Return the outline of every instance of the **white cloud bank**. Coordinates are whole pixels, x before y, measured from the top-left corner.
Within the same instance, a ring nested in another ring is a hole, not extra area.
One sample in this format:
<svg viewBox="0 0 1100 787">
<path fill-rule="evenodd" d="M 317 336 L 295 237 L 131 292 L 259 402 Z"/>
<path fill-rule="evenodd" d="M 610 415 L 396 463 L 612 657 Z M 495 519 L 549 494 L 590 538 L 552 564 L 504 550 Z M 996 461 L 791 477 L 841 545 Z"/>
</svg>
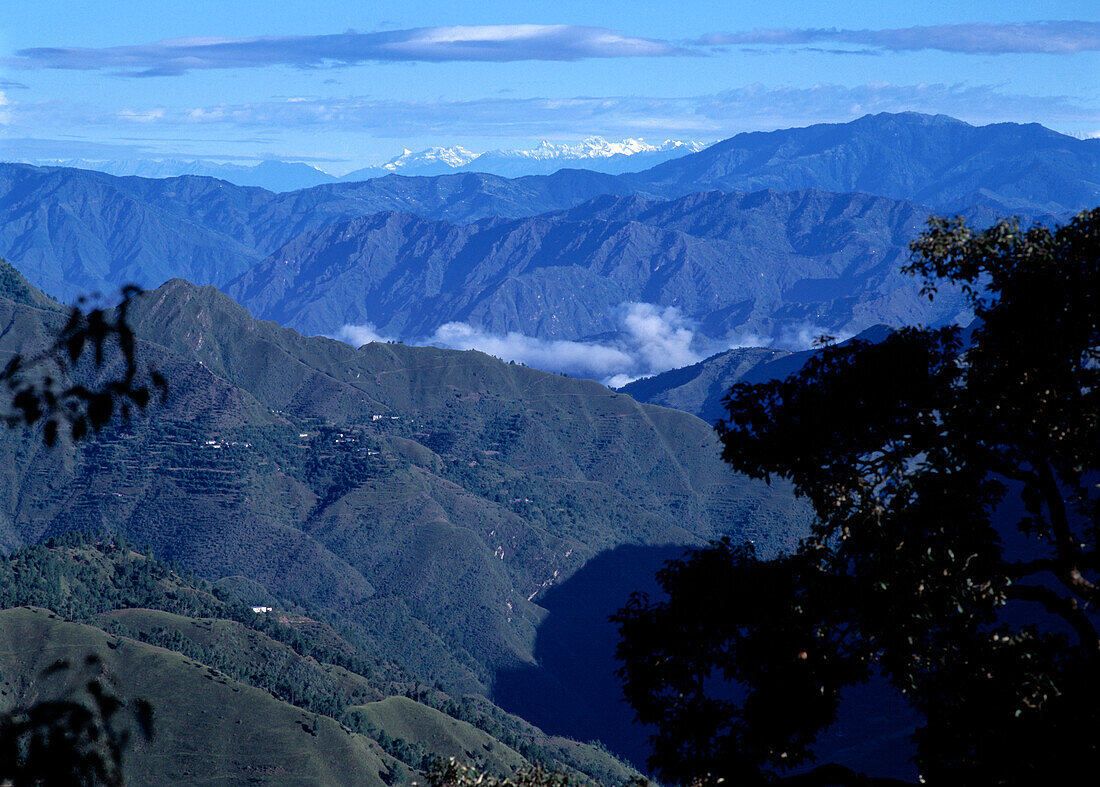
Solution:
<svg viewBox="0 0 1100 787">
<path fill-rule="evenodd" d="M 739 332 L 719 341 L 697 333 L 692 322 L 675 307 L 664 307 L 650 303 L 628 302 L 618 306 L 620 331 L 615 338 L 602 341 L 553 340 L 529 336 L 518 332 L 494 333 L 460 322 L 444 323 L 425 339 L 404 343 L 460 350 L 477 350 L 504 360 L 522 363 L 534 368 L 597 380 L 611 387 L 620 387 L 640 378 L 691 365 L 724 350 L 745 347 L 769 347 L 799 352 L 816 346 L 820 337 L 827 336 L 838 343 L 854 336 L 851 332 L 833 330 L 810 323 L 780 324 L 769 333 Z M 370 323 L 343 326 L 333 337 L 358 347 L 371 342 L 404 341 L 381 333 Z"/>
<path fill-rule="evenodd" d="M 393 337 L 387 337 L 378 333 L 373 325 L 369 323 L 357 325 L 345 325 L 332 337 L 357 347 L 374 342 L 384 342 L 391 341 Z"/>
<path fill-rule="evenodd" d="M 619 386 L 637 378 L 696 363 L 703 357 L 694 346 L 699 341 L 690 323 L 676 307 L 664 307 L 649 303 L 624 303 L 618 308 L 621 332 L 615 339 L 606 341 L 581 341 L 544 339 L 513 332 L 505 334 L 492 333 L 465 323 L 449 322 L 436 329 L 432 335 L 414 343 L 463 350 L 474 349 L 508 361 L 514 361 L 536 368 L 599 380 L 613 386 Z M 386 341 L 392 339 L 379 333 L 370 323 L 344 326 L 334 337 L 357 346 L 373 341 Z"/>
</svg>

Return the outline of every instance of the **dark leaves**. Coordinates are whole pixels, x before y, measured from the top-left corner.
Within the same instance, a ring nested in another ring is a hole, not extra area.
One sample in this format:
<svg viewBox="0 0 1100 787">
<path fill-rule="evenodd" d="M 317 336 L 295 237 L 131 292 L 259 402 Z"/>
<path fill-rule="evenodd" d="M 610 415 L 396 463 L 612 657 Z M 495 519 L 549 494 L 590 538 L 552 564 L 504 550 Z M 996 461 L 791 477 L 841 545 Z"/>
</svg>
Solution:
<svg viewBox="0 0 1100 787">
<path fill-rule="evenodd" d="M 658 605 L 637 597 L 619 615 L 625 692 L 642 720 L 659 726 L 653 765 L 676 783 L 727 775 L 751 782 L 805 755 L 809 741 L 832 720 L 831 693 L 873 667 L 882 671 L 925 719 L 916 735 L 921 771 L 939 783 L 1008 784 L 1057 783 L 1100 768 L 1100 744 L 1093 733 L 1100 722 L 1100 645 L 1095 614 L 1100 595 L 1100 222 L 1100 209 L 1083 212 L 1065 227 L 1021 229 L 1013 219 L 976 232 L 961 219 L 930 219 L 928 231 L 914 243 L 909 272 L 924 277 L 924 294 L 935 298 L 937 281 L 960 285 L 978 319 L 965 346 L 959 328 L 901 330 L 880 343 L 825 347 L 789 379 L 733 388 L 720 429 L 724 460 L 749 477 L 785 477 L 814 504 L 819 522 L 795 555 L 762 562 L 725 544 L 670 565 L 659 578 L 670 599 Z M 799 708 L 796 719 L 775 716 L 776 707 Z"/>
<path fill-rule="evenodd" d="M 127 321 L 128 308 L 141 291 L 129 285 L 122 290 L 122 301 L 112 309 L 95 308 L 85 312 L 83 300 L 77 304 L 51 346 L 32 356 L 16 356 L 7 365 L 0 377 L 11 393 L 10 410 L 3 418 L 9 426 L 32 425 L 44 419 L 43 440 L 49 446 L 55 445 L 65 426 L 74 442 L 102 429 L 116 414 L 128 419 L 134 408 L 144 410 L 154 398 L 161 400 L 167 395 L 167 381 L 155 369 L 139 370 L 134 335 Z M 91 362 L 81 362 L 91 347 Z"/>
<path fill-rule="evenodd" d="M 153 733 L 153 714 L 148 702 L 137 701 L 132 708 L 108 687 L 99 657 L 92 653 L 86 658 L 83 669 L 73 676 L 76 680 L 59 699 L 41 701 L 32 706 L 15 709 L 0 718 L 0 778 L 15 787 L 43 784 L 84 784 L 123 785 L 122 757 L 135 731 L 145 740 L 151 740 Z M 73 668 L 68 661 L 60 660 L 42 672 L 40 680 L 53 682 L 61 679 Z"/>
</svg>

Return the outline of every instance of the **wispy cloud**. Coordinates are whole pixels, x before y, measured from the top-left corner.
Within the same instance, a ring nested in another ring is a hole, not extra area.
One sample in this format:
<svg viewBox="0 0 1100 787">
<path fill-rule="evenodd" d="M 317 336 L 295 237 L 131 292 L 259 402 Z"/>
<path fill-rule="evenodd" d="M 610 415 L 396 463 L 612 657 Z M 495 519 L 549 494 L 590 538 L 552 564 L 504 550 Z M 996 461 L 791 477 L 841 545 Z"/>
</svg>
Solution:
<svg viewBox="0 0 1100 787">
<path fill-rule="evenodd" d="M 831 336 L 833 341 L 842 342 L 851 338 L 854 334 L 849 331 L 841 331 L 806 322 L 796 322 L 776 325 L 770 333 L 746 332 L 738 332 L 728 336 L 722 349 L 753 347 L 772 347 L 796 352 L 816 347 L 823 336 Z"/>
<path fill-rule="evenodd" d="M 846 44 L 897 52 L 906 51 L 933 50 L 966 54 L 1052 54 L 1061 55 L 1100 50 L 1100 22 L 1074 21 L 1038 21 L 1025 23 L 970 23 L 873 30 L 863 30 L 828 28 L 791 28 L 765 29 L 743 32 L 708 34 L 690 43 L 696 46 L 713 47 L 744 45 L 800 46 L 817 43 Z M 847 55 L 852 50 L 834 50 Z"/>
<path fill-rule="evenodd" d="M 71 103 L 16 105 L 29 128 L 57 122 L 59 113 L 69 115 L 72 122 L 93 125 L 140 121 L 181 128 L 195 125 L 226 126 L 265 129 L 318 128 L 364 132 L 383 139 L 430 135 L 444 139 L 462 136 L 560 138 L 593 135 L 612 137 L 659 135 L 714 137 L 743 130 L 764 130 L 820 122 L 843 122 L 869 113 L 910 111 L 951 115 L 975 123 L 1042 118 L 1045 123 L 1100 121 L 1100 107 L 1083 105 L 1069 97 L 1013 95 L 993 86 L 874 83 L 854 86 L 823 84 L 802 88 L 751 85 L 717 93 L 683 97 L 578 97 L 565 99 L 494 97 L 468 101 L 401 101 L 364 98 L 295 98 L 243 104 L 223 104 L 185 109 L 137 108 L 107 113 L 94 107 L 81 108 Z"/>
<path fill-rule="evenodd" d="M 1032 122 L 1038 119 L 1052 128 L 1100 129 L 1100 104 L 1059 95 L 1035 96 L 1008 92 L 997 86 L 929 83 L 895 84 L 882 82 L 851 86 L 822 84 L 799 88 L 750 85 L 716 93 L 677 97 L 637 97 L 519 98 L 499 95 L 471 101 L 401 101 L 356 97 L 333 99 L 311 97 L 191 107 L 133 106 L 121 111 L 75 101 L 23 101 L 9 93 L 4 110 L 9 133 L 23 133 L 27 139 L 4 139 L 5 156 L 10 159 L 91 157 L 74 151 L 62 138 L 51 144 L 34 137 L 42 128 L 73 129 L 73 143 L 108 133 L 113 143 L 124 138 L 119 127 L 146 134 L 135 157 L 179 157 L 182 144 L 193 151 L 197 142 L 223 138 L 234 141 L 236 154 L 287 148 L 284 135 L 295 131 L 355 134 L 402 141 L 411 137 L 434 137 L 441 145 L 463 137 L 497 141 L 482 144 L 509 147 L 508 138 L 566 140 L 595 135 L 611 138 L 656 137 L 724 138 L 742 131 L 768 130 L 826 122 L 846 122 L 870 113 L 907 111 L 950 115 L 975 124 L 1009 121 Z"/>
<path fill-rule="evenodd" d="M 612 387 L 620 387 L 639 378 L 694 364 L 712 354 L 739 347 L 769 347 L 800 351 L 812 348 L 823 334 L 833 334 L 836 341 L 845 341 L 853 335 L 805 322 L 781 323 L 764 333 L 744 331 L 720 339 L 704 336 L 677 308 L 642 302 L 626 302 L 617 307 L 619 328 L 615 337 L 597 341 L 551 340 L 513 332 L 500 335 L 463 322 L 446 322 L 427 337 L 415 340 L 381 334 L 371 323 L 344 326 L 332 337 L 356 346 L 378 341 L 393 341 L 463 350 L 477 350 L 504 360 L 522 363 L 535 368 L 597 380 Z"/>
<path fill-rule="evenodd" d="M 23 83 L 15 81 L 3 79 L 0 79 L 0 90 L 17 89 L 29 89 L 29 86 Z"/>
<path fill-rule="evenodd" d="M 87 70 L 111 70 L 127 76 L 155 76 L 176 75 L 199 69 L 253 68 L 280 65 L 308 68 L 330 65 L 353 65 L 366 62 L 520 61 L 525 60 L 571 61 L 592 58 L 649 57 L 692 54 L 690 50 L 659 40 L 634 37 L 610 29 L 569 25 L 494 25 L 476 26 L 431 27 L 368 33 L 351 32 L 328 35 L 242 38 L 191 38 L 167 40 L 149 44 L 101 48 L 43 47 L 20 50 L 5 64 L 18 67 Z"/>
<path fill-rule="evenodd" d="M 663 307 L 654 304 L 630 302 L 618 306 L 620 332 L 614 339 L 602 341 L 549 340 L 514 332 L 503 334 L 492 333 L 466 323 L 450 322 L 438 327 L 431 336 L 418 340 L 415 344 L 466 350 L 475 349 L 505 360 L 519 362 L 536 368 L 599 380 L 613 386 L 619 386 L 639 377 L 692 364 L 703 357 L 694 347 L 699 341 L 691 323 L 674 307 Z M 344 326 L 334 337 L 357 346 L 374 341 L 384 341 L 394 338 L 381 335 L 372 324 Z"/>
</svg>

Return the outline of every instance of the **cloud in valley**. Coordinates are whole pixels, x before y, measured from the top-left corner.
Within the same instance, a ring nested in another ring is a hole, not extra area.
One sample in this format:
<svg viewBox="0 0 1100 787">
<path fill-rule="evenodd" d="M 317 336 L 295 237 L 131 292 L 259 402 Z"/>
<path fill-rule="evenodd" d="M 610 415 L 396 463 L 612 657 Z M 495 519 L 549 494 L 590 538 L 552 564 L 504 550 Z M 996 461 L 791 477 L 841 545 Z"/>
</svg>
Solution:
<svg viewBox="0 0 1100 787">
<path fill-rule="evenodd" d="M 464 323 L 446 323 L 423 343 L 457 349 L 476 349 L 506 360 L 512 360 L 537 368 L 600 380 L 612 386 L 620 386 L 634 379 L 698 362 L 702 356 L 693 349 L 697 337 L 689 321 L 674 307 L 663 307 L 648 303 L 624 303 L 619 308 L 620 333 L 613 339 L 599 342 L 589 341 L 547 340 L 516 333 L 504 335 L 489 333 Z"/>
<path fill-rule="evenodd" d="M 522 61 L 526 60 L 573 61 L 591 58 L 648 57 L 688 54 L 692 52 L 664 41 L 634 37 L 606 28 L 569 25 L 517 25 L 429 27 L 368 33 L 349 32 L 327 35 L 238 38 L 180 38 L 147 44 L 97 48 L 73 47 L 38 47 L 19 50 L 5 64 L 19 67 L 82 70 L 110 70 L 126 76 L 170 76 L 203 69 L 254 68 L 280 65 L 304 68 L 372 62 Z"/>
<path fill-rule="evenodd" d="M 548 340 L 513 332 L 506 334 L 492 334 L 464 323 L 452 322 L 440 326 L 424 344 L 455 349 L 475 349 L 502 359 L 522 363 L 537 368 L 604 380 L 636 366 L 636 360 L 624 349 L 612 344 L 563 340 Z"/>
<path fill-rule="evenodd" d="M 1089 51 L 1100 51 L 1100 22 L 1074 21 L 1039 21 L 1024 23 L 966 23 L 873 30 L 862 30 L 827 28 L 793 28 L 763 29 L 744 32 L 709 34 L 691 43 L 698 46 L 743 46 L 747 45 L 800 46 L 817 43 L 845 44 L 895 52 L 931 50 L 963 54 L 1044 54 L 1063 55 Z M 836 50 L 847 55 L 852 50 Z"/>
<path fill-rule="evenodd" d="M 769 335 L 752 332 L 742 332 L 731 335 L 724 344 L 723 349 L 751 347 L 770 347 L 792 351 L 802 351 L 817 346 L 821 337 L 828 337 L 834 342 L 846 341 L 856 335 L 849 331 L 840 331 L 809 323 L 778 324 Z"/>
<path fill-rule="evenodd" d="M 662 307 L 647 303 L 631 303 L 626 305 L 622 320 L 628 343 L 635 351 L 637 358 L 645 368 L 647 374 L 657 370 L 687 366 L 701 359 L 692 349 L 694 331 L 686 325 L 678 309 L 674 307 Z"/>
<path fill-rule="evenodd" d="M 379 334 L 373 325 L 369 323 L 355 325 L 345 325 L 332 337 L 357 347 L 373 342 L 384 342 L 392 340 L 392 337 L 387 337 Z"/>
<path fill-rule="evenodd" d="M 463 350 L 477 350 L 507 361 L 514 361 L 536 368 L 599 380 L 613 386 L 620 386 L 636 378 L 695 363 L 703 358 L 693 347 L 697 340 L 690 322 L 674 307 L 663 307 L 648 303 L 624 303 L 618 308 L 621 331 L 614 339 L 602 341 L 551 340 L 510 332 L 506 334 L 492 333 L 462 322 L 449 322 L 437 328 L 431 336 L 411 343 Z M 345 326 L 333 337 L 357 346 L 373 341 L 388 341 L 391 337 L 382 336 L 372 324 Z"/>
<path fill-rule="evenodd" d="M 853 337 L 852 332 L 832 330 L 810 323 L 777 324 L 765 332 L 742 331 L 723 340 L 709 338 L 696 332 L 694 324 L 675 307 L 664 307 L 650 303 L 628 302 L 618 306 L 619 331 L 615 337 L 599 341 L 545 339 L 514 332 L 503 334 L 490 332 L 463 322 L 448 322 L 436 329 L 431 336 L 413 341 L 383 334 L 373 324 L 346 325 L 331 337 L 357 346 L 376 341 L 402 341 L 409 344 L 434 346 L 460 350 L 476 350 L 507 361 L 514 361 L 534 368 L 597 380 L 612 387 L 620 387 L 636 379 L 691 365 L 724 350 L 743 347 L 771 347 L 793 351 L 805 350 L 815 346 L 819 337 L 830 334 L 837 343 Z"/>
</svg>

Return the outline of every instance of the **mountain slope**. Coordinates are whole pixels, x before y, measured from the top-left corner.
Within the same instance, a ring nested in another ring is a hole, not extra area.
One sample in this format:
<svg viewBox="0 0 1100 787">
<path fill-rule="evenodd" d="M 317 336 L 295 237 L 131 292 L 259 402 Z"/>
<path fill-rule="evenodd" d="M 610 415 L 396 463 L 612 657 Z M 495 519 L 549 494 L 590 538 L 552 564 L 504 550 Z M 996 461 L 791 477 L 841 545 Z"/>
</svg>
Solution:
<svg viewBox="0 0 1100 787">
<path fill-rule="evenodd" d="M 0 163 L 0 253 L 13 263 L 33 284 L 64 300 L 93 292 L 111 293 L 126 283 L 150 284 L 179 274 L 200 281 L 222 280 L 245 270 L 259 256 L 234 235 L 205 225 L 179 209 L 186 199 L 194 205 L 203 203 L 216 212 L 219 181 L 186 178 L 188 185 L 198 187 L 185 194 L 168 195 L 159 200 L 150 199 L 148 184 L 159 183 L 135 178 L 122 179 L 87 171 L 38 168 Z M 180 186 L 178 180 L 165 185 Z"/>
<path fill-rule="evenodd" d="M 749 192 L 766 188 L 789 190 L 812 188 L 838 192 L 859 191 L 929 205 L 938 211 L 957 212 L 978 204 L 1005 214 L 1066 214 L 1100 203 L 1100 140 L 1078 140 L 1034 124 L 1002 123 L 976 127 L 946 116 L 882 113 L 842 124 L 823 124 L 779 131 L 740 134 L 700 151 L 625 178 L 639 187 L 667 194 L 681 194 L 708 188 Z"/>
<path fill-rule="evenodd" d="M 487 220 L 461 226 L 402 213 L 376 214 L 300 236 L 227 286 L 228 292 L 258 315 L 310 334 L 336 334 L 343 325 L 371 323 L 380 334 L 418 341 L 453 320 L 499 335 L 515 332 L 540 338 L 578 340 L 621 332 L 623 304 L 645 302 L 678 309 L 709 340 L 722 342 L 746 333 L 773 337 L 815 329 L 854 333 L 876 323 L 937 322 L 957 318 L 963 302 L 947 293 L 931 305 L 919 295 L 919 282 L 898 272 L 909 256 L 908 243 L 923 225 L 928 210 L 912 204 L 859 194 L 766 191 L 748 195 L 708 192 L 660 203 L 639 197 L 601 197 L 567 210 L 527 219 Z"/>
<path fill-rule="evenodd" d="M 800 369 L 805 362 L 817 353 L 816 349 L 794 352 L 762 347 L 743 347 L 723 351 L 695 364 L 637 380 L 622 386 L 619 390 L 640 401 L 677 409 L 691 413 L 712 424 L 727 416 L 722 402 L 736 383 L 757 383 L 784 378 Z M 862 332 L 849 341 L 881 342 L 888 334 L 890 327 L 877 325 Z"/>
<path fill-rule="evenodd" d="M 278 195 L 209 178 L 189 176 L 165 179 L 123 178 L 82 170 L 0 163 L 0 256 L 6 257 L 33 283 L 64 300 L 95 291 L 109 293 L 128 283 L 151 288 L 177 276 L 201 284 L 223 284 L 297 235 L 358 216 L 385 210 L 407 210 L 460 223 L 495 215 L 522 216 L 567 207 L 601 193 L 629 193 L 632 189 L 611 176 L 579 171 L 514 180 L 470 173 L 428 178 L 387 177 L 361 183 L 338 183 Z"/>
<path fill-rule="evenodd" d="M 278 608 L 259 613 L 219 587 L 180 574 L 116 536 L 91 539 L 75 532 L 48 543 L 22 549 L 0 560 L 0 608 L 35 606 L 55 610 L 66 620 L 88 624 L 110 635 L 179 654 L 208 668 L 194 678 L 239 681 L 311 716 L 326 716 L 371 739 L 404 765 L 391 768 L 389 783 L 405 781 L 397 777 L 402 767 L 421 772 L 429 758 L 456 756 L 455 744 L 467 743 L 465 760 L 496 773 L 510 773 L 534 760 L 588 774 L 606 784 L 625 782 L 632 774 L 621 763 L 585 744 L 549 736 L 480 698 L 452 696 L 424 685 L 378 654 L 364 654 L 325 623 Z M 154 693 L 153 716 L 180 724 L 197 709 L 191 699 Z M 25 686 L 40 678 L 29 664 L 4 671 L 2 679 Z M 167 761 L 178 755 L 178 740 L 157 737 L 154 748 Z M 377 724 L 364 717 L 363 707 L 383 705 L 387 710 Z M 135 696 L 125 674 L 115 674 L 116 684 L 131 697 Z M 0 616 L 0 639 L 5 625 L 13 618 Z M 246 599 L 256 592 L 236 584 Z M 247 774 L 229 772 L 225 778 L 243 778 Z M 177 689 L 188 693 L 187 679 Z M 220 710 L 198 706 L 203 713 Z"/>
<path fill-rule="evenodd" d="M 713 424 L 724 416 L 722 401 L 734 384 L 745 381 L 747 376 L 779 359 L 790 357 L 795 354 L 779 349 L 760 347 L 746 347 L 727 350 L 709 357 L 698 363 L 637 380 L 625 385 L 619 390 L 639 400 L 689 412 Z"/>
<path fill-rule="evenodd" d="M 141 299 L 130 311 L 142 352 L 171 382 L 171 397 L 163 407 L 127 427 L 107 430 L 88 443 L 46 451 L 32 434 L 6 433 L 0 439 L 5 494 L 0 505 L 0 536 L 8 549 L 76 528 L 109 528 L 213 580 L 242 577 L 292 606 L 321 610 L 361 647 L 396 659 L 424 678 L 466 691 L 490 692 L 496 671 L 530 662 L 541 609 L 538 594 L 569 576 L 599 551 L 624 543 L 700 543 L 723 533 L 789 543 L 805 524 L 805 513 L 782 492 L 732 476 L 718 457 L 716 441 L 706 424 L 679 412 L 641 405 L 602 386 L 501 363 L 479 353 L 374 344 L 358 350 L 332 340 L 310 339 L 258 320 L 215 290 L 175 281 Z M 0 299 L 0 321 L 24 326 L 0 337 L 0 350 L 24 345 L 63 316 Z"/>
<path fill-rule="evenodd" d="M 69 674 L 55 672 L 45 678 L 46 671 L 63 658 L 77 664 L 92 654 L 98 657 L 119 691 L 129 698 L 141 698 L 163 711 L 155 715 L 153 741 L 137 741 L 125 760 L 127 778 L 131 783 L 209 784 L 212 779 L 235 783 L 258 777 L 268 784 L 347 784 L 350 777 L 356 784 L 387 785 L 394 762 L 373 740 L 349 732 L 332 719 L 308 713 L 276 700 L 264 692 L 228 679 L 223 675 L 177 653 L 109 635 L 89 626 L 64 621 L 45 609 L 24 607 L 0 611 L 0 670 L 6 678 L 0 708 L 6 709 L 64 695 Z"/>
</svg>

